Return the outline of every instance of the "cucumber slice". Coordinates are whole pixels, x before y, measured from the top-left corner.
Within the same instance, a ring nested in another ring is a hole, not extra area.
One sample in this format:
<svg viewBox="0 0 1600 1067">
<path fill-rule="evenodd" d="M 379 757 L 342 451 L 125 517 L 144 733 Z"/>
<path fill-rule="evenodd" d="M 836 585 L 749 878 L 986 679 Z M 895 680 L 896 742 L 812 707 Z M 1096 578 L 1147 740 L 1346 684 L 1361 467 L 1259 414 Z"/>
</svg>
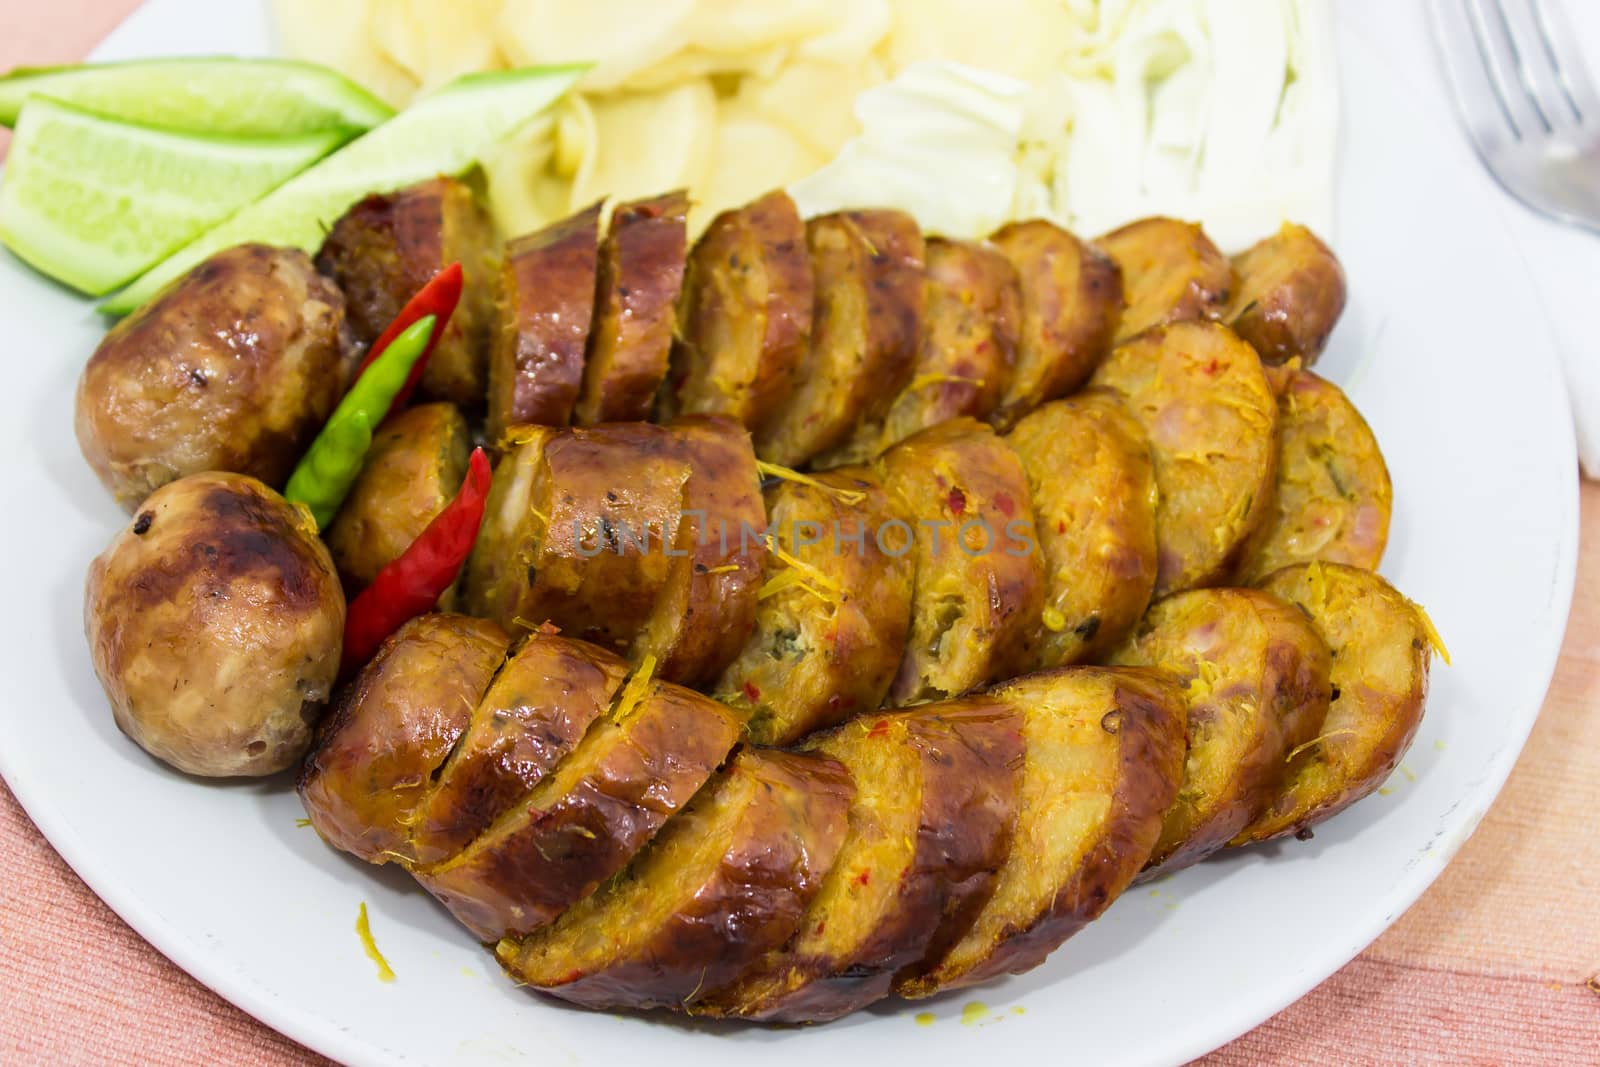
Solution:
<svg viewBox="0 0 1600 1067">
<path fill-rule="evenodd" d="M 116 120 L 45 97 L 32 97 L 21 112 L 0 192 L 0 240 L 38 270 L 88 294 L 100 296 L 135 278 L 200 235 L 338 147 L 348 136 L 338 129 L 274 139 L 200 136 Z"/>
<path fill-rule="evenodd" d="M 151 299 L 162 287 L 216 251 L 253 240 L 315 252 L 328 229 L 350 206 L 369 193 L 393 190 L 441 174 L 459 174 L 510 133 L 522 127 L 560 98 L 588 67 L 576 64 L 468 75 L 423 98 L 390 120 L 293 178 L 162 262 L 129 287 L 101 305 L 102 312 L 125 315 Z"/>
<path fill-rule="evenodd" d="M 116 118 L 199 133 L 265 137 L 297 134 L 343 126 L 353 133 L 368 129 L 392 117 L 393 110 L 366 90 L 326 67 L 297 61 L 198 58 L 17 69 L 0 78 L 0 125 L 15 125 L 25 100 L 34 95 L 47 96 Z"/>
</svg>

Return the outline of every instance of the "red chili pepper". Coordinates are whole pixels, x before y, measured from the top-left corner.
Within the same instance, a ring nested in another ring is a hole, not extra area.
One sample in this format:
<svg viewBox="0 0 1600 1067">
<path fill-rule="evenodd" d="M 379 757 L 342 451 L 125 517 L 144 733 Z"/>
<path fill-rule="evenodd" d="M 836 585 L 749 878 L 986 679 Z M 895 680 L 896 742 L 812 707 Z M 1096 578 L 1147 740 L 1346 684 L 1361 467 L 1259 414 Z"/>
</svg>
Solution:
<svg viewBox="0 0 1600 1067">
<path fill-rule="evenodd" d="M 370 659 L 384 640 L 406 622 L 433 609 L 444 592 L 454 583 L 473 548 L 483 517 L 492 478 L 489 462 L 482 448 L 473 451 L 461 490 L 400 556 L 383 567 L 349 606 L 344 638 L 341 673 L 346 675 Z"/>
<path fill-rule="evenodd" d="M 463 288 L 463 272 L 459 261 L 440 271 L 408 302 L 370 348 L 357 371 L 357 377 L 405 330 L 424 317 L 434 315 L 437 321 L 431 338 L 425 350 L 414 366 L 391 408 L 392 412 L 403 409 L 417 385 L 427 364 L 461 299 Z"/>
</svg>

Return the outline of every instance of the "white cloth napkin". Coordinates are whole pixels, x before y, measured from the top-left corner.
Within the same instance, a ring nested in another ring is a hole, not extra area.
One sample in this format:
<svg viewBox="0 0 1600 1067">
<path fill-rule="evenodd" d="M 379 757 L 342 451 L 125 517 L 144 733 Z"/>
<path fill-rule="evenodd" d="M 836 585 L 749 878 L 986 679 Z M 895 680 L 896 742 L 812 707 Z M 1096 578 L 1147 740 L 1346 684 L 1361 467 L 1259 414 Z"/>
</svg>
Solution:
<svg viewBox="0 0 1600 1067">
<path fill-rule="evenodd" d="M 1502 214 L 1526 263 L 1505 265 L 1505 270 L 1528 269 L 1549 323 L 1551 336 L 1563 363 L 1572 404 L 1580 463 L 1586 476 L 1600 481 L 1600 329 L 1595 324 L 1600 315 L 1600 236 L 1553 222 L 1525 208 L 1502 192 L 1507 208 Z M 1460 130 L 1456 114 L 1439 71 L 1424 4 L 1396 4 L 1389 0 L 1345 0 L 1344 11 L 1354 10 L 1370 31 L 1367 37 L 1398 61 L 1409 56 L 1423 76 L 1416 79 L 1427 95 L 1421 103 L 1434 111 L 1440 121 Z M 1592 76 L 1600 81 L 1600 4 L 1590 0 L 1564 0 L 1564 6 L 1587 58 Z M 1486 170 L 1463 178 L 1493 183 Z M 1517 353 L 1504 353 L 1506 368 L 1515 368 Z"/>
<path fill-rule="evenodd" d="M 1527 211 L 1517 211 L 1513 224 L 1514 237 L 1522 245 L 1564 367 L 1573 410 L 1580 462 L 1586 476 L 1600 481 L 1600 332 L 1595 325 L 1600 308 L 1600 236 L 1561 226 Z"/>
</svg>

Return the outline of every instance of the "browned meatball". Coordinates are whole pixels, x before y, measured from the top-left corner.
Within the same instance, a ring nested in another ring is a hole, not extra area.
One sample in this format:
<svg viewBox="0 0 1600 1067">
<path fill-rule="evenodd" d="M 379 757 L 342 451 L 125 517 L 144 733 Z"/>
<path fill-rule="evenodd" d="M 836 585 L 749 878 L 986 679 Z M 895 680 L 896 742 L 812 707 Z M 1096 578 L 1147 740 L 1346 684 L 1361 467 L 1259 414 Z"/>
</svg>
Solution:
<svg viewBox="0 0 1600 1067">
<path fill-rule="evenodd" d="M 292 765 L 308 747 L 313 724 L 334 683 L 340 660 L 345 604 L 331 560 L 308 515 L 257 480 L 237 474 L 210 472 L 179 479 L 152 494 L 135 518 L 89 568 L 84 623 L 93 661 L 120 728 L 149 753 L 188 773 L 206 776 L 268 775 Z"/>
<path fill-rule="evenodd" d="M 343 297 L 335 286 L 317 274 L 307 256 L 299 250 L 243 245 L 218 253 L 169 286 L 149 304 L 117 325 L 97 348 L 80 379 L 76 402 L 76 433 L 85 458 L 122 505 L 130 511 L 156 489 L 182 476 L 210 470 L 238 471 L 279 487 L 338 401 L 350 366 Z"/>
</svg>

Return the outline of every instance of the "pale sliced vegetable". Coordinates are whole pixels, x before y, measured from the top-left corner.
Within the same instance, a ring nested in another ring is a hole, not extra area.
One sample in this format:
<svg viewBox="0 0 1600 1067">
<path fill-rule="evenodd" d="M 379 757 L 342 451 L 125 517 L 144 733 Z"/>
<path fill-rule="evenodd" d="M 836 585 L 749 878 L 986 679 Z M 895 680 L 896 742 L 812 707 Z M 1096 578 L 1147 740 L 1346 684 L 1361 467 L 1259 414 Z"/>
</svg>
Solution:
<svg viewBox="0 0 1600 1067">
<path fill-rule="evenodd" d="M 464 171 L 510 133 L 529 122 L 562 96 L 586 69 L 576 64 L 468 76 L 421 100 L 392 119 L 282 185 L 168 258 L 101 307 L 109 314 L 125 314 L 141 306 L 167 284 L 218 250 L 248 241 L 316 250 L 326 231 L 354 202 L 371 193 L 396 189 L 427 178 Z"/>
<path fill-rule="evenodd" d="M 198 58 L 17 69 L 0 78 L 0 125 L 14 125 L 28 97 L 46 96 L 116 118 L 198 133 L 259 137 L 292 135 L 344 127 L 350 135 L 383 123 L 395 112 L 359 85 L 326 67 L 298 61 Z"/>
<path fill-rule="evenodd" d="M 173 252 L 337 148 L 347 137 L 338 129 L 274 139 L 200 136 L 119 121 L 43 97 L 34 97 L 24 106 L 0 190 L 0 238 L 16 255 L 45 274 L 85 293 L 100 296 L 135 278 Z"/>
</svg>

